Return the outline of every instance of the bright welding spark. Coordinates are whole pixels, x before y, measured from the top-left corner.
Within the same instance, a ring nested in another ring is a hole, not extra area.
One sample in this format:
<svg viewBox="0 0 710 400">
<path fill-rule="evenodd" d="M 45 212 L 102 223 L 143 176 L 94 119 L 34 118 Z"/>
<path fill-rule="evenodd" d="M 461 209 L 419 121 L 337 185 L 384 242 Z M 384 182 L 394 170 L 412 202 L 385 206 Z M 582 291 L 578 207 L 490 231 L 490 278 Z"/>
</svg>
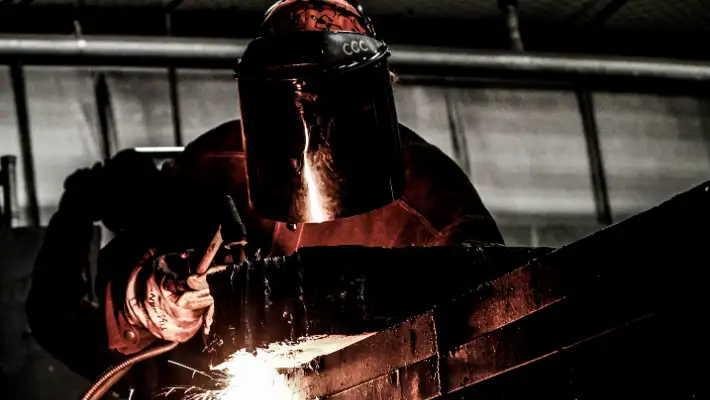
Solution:
<svg viewBox="0 0 710 400">
<path fill-rule="evenodd" d="M 272 343 L 266 348 L 258 348 L 255 355 L 244 350 L 238 351 L 223 363 L 216 367 L 212 367 L 209 374 L 177 362 L 170 361 L 172 364 L 207 377 L 222 389 L 206 389 L 194 386 L 175 386 L 166 388 L 162 395 L 167 396 L 176 391 L 184 393 L 183 400 L 250 400 L 254 399 L 271 400 L 303 400 L 303 393 L 299 392 L 296 385 L 278 371 L 305 367 L 313 360 L 320 356 L 333 353 L 373 335 L 373 332 L 359 335 L 321 335 L 302 338 L 292 343 Z"/>
<path fill-rule="evenodd" d="M 256 349 L 256 355 L 243 350 L 236 353 L 224 363 L 213 369 L 227 375 L 225 382 L 228 382 L 228 387 L 220 392 L 220 396 L 214 398 L 220 400 L 303 400 L 303 393 L 289 383 L 287 377 L 279 373 L 277 369 L 292 369 L 305 364 L 321 355 L 330 354 L 372 335 L 372 332 L 360 335 L 345 336 L 341 335 L 326 335 L 304 338 L 296 343 L 288 345 L 273 343 L 264 349 Z"/>
<path fill-rule="evenodd" d="M 303 400 L 298 392 L 289 387 L 286 376 L 279 374 L 271 357 L 263 350 L 258 350 L 256 355 L 243 350 L 232 355 L 227 361 L 212 369 L 215 377 L 179 363 L 172 363 L 176 365 L 209 377 L 223 389 L 212 390 L 194 386 L 175 386 L 167 388 L 161 395 L 167 396 L 176 391 L 183 391 L 183 400 Z"/>
<path fill-rule="evenodd" d="M 237 352 L 224 363 L 215 368 L 229 375 L 229 386 L 221 391 L 216 399 L 223 400 L 301 400 L 301 395 L 289 387 L 286 377 L 282 375 L 270 364 L 268 355 L 264 351 L 258 350 L 256 355 L 243 351 Z"/>
</svg>

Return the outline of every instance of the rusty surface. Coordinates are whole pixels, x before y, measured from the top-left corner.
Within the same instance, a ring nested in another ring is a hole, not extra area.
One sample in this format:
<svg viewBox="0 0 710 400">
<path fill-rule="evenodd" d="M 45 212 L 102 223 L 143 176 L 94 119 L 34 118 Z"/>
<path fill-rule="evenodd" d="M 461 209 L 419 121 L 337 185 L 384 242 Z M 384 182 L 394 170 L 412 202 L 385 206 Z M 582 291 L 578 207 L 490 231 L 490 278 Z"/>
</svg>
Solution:
<svg viewBox="0 0 710 400">
<path fill-rule="evenodd" d="M 437 354 L 437 346 L 433 312 L 429 312 L 384 331 L 335 353 L 319 357 L 311 363 L 312 368 L 296 369 L 289 374 L 290 383 L 296 386 L 306 398 L 322 397 L 328 394 L 336 393 L 397 370 L 399 368 L 414 364 Z"/>
<path fill-rule="evenodd" d="M 413 365 L 405 367 L 400 369 L 400 382 L 402 397 L 403 400 L 423 400 L 435 398 L 442 394 L 441 379 L 439 372 L 440 357 L 437 355 Z"/>
<path fill-rule="evenodd" d="M 627 321 L 647 317 L 644 308 L 615 307 L 609 302 L 603 305 L 597 302 L 564 301 L 533 314 L 503 328 L 491 332 L 471 342 L 449 351 L 442 359 L 442 372 L 447 392 L 455 391 L 478 383 L 553 354 L 564 348 L 575 346 L 596 335 L 604 335 L 622 326 L 626 326 Z"/>
<path fill-rule="evenodd" d="M 693 320 L 692 315 L 697 313 L 697 309 L 690 313 L 686 312 L 658 314 L 638 319 L 624 325 L 558 350 L 493 377 L 445 395 L 442 399 L 451 400 L 475 399 L 480 400 L 538 399 L 554 400 L 597 399 L 622 399 L 685 400 L 707 398 L 710 394 L 705 363 L 710 355 L 710 346 L 705 337 L 704 321 L 699 319 Z"/>
<path fill-rule="evenodd" d="M 358 400 L 362 399 L 375 400 L 423 400 L 436 398 L 441 395 L 441 384 L 438 372 L 439 356 L 433 356 L 429 358 L 408 366 L 400 368 L 388 374 L 379 377 L 339 393 L 326 397 L 330 400 Z"/>
<path fill-rule="evenodd" d="M 471 336 L 475 337 L 497 329 L 558 301 L 564 298 L 564 289 L 556 279 L 552 278 L 549 266 L 545 264 L 544 261 L 532 262 L 523 268 L 518 269 L 484 286 L 466 301 L 470 307 L 467 316 L 459 316 L 467 319 Z"/>
<path fill-rule="evenodd" d="M 382 376 L 354 387 L 327 397 L 326 398 L 330 400 L 349 400 L 356 399 L 379 400 L 403 400 L 401 387 L 399 381 L 401 372 L 397 370 L 387 375 Z"/>
</svg>

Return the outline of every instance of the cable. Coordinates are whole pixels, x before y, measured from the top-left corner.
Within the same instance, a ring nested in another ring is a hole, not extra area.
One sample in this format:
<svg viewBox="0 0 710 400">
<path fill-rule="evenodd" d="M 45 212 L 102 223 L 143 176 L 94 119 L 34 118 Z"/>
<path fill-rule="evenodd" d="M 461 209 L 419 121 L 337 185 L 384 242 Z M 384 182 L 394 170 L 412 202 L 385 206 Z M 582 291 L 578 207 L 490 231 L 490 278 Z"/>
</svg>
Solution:
<svg viewBox="0 0 710 400">
<path fill-rule="evenodd" d="M 82 400 L 98 400 L 129 371 L 134 364 L 165 353 L 175 348 L 180 342 L 169 342 L 169 343 L 149 349 L 147 349 L 129 358 L 116 366 L 112 367 L 99 378 L 91 387 L 82 398 Z"/>
<path fill-rule="evenodd" d="M 175 348 L 180 342 L 169 342 L 169 343 L 149 349 L 147 349 L 129 358 L 116 366 L 111 368 L 98 379 L 86 393 L 81 400 L 98 400 L 130 370 L 133 365 L 139 362 L 165 353 Z M 217 231 L 201 262 L 197 272 L 199 274 L 205 274 L 212 261 L 222 243 L 221 226 Z M 232 207 L 234 203 L 229 203 Z"/>
</svg>

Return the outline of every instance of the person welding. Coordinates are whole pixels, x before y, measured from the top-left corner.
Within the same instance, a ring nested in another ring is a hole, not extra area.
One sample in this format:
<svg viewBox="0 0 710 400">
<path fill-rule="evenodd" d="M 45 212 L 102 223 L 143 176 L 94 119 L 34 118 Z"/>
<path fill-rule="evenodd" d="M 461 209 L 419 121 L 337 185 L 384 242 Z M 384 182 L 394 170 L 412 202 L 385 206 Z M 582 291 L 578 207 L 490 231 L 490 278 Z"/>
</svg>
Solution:
<svg viewBox="0 0 710 400">
<path fill-rule="evenodd" d="M 129 151 L 93 169 L 79 171 L 68 179 L 59 209 L 50 222 L 43 247 L 37 259 L 27 311 L 33 333 L 41 345 L 75 371 L 91 380 L 117 359 L 140 351 L 160 340 L 183 343 L 167 354 L 137 365 L 122 381 L 124 386 L 136 389 L 132 399 L 149 398 L 181 384 L 190 386 L 195 372 L 167 364 L 167 360 L 205 371 L 204 341 L 207 313 L 213 302 L 204 279 L 218 264 L 240 261 L 232 259 L 215 260 L 207 273 L 196 268 L 224 215 L 221 203 L 230 195 L 247 233 L 240 245 L 245 259 L 287 255 L 302 247 L 352 245 L 376 247 L 443 246 L 466 242 L 503 244 L 498 228 L 465 173 L 449 157 L 397 121 L 393 95 L 393 81 L 387 60 L 389 52 L 360 5 L 350 0 L 282 0 L 271 6 L 263 21 L 261 35 L 249 45 L 236 70 L 242 118 L 212 129 L 188 145 L 173 165 L 159 173 L 141 154 Z M 100 306 L 93 307 L 81 301 L 88 291 L 83 275 L 91 239 L 91 225 L 101 220 L 118 235 L 100 252 L 97 283 Z"/>
</svg>

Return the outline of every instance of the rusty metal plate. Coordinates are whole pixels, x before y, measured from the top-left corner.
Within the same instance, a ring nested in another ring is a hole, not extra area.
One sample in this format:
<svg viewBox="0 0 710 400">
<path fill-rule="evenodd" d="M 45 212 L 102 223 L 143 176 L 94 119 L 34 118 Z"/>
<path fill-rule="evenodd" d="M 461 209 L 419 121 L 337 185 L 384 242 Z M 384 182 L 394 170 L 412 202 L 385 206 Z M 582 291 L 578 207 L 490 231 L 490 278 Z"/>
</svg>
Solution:
<svg viewBox="0 0 710 400">
<path fill-rule="evenodd" d="M 598 335 L 603 335 L 640 318 L 645 318 L 650 310 L 639 303 L 631 307 L 614 307 L 614 302 L 580 301 L 565 300 L 511 324 L 476 339 L 447 353 L 442 360 L 441 372 L 447 392 L 455 391 L 478 383 L 555 353 L 561 349 L 573 346 Z"/>
<path fill-rule="evenodd" d="M 516 270 L 484 286 L 466 301 L 469 306 L 467 316 L 456 315 L 467 320 L 471 336 L 475 337 L 497 329 L 556 302 L 564 298 L 564 289 L 560 282 L 551 277 L 550 265 L 545 264 L 544 259 L 533 261 L 526 266 Z"/>
<path fill-rule="evenodd" d="M 323 397 L 328 394 L 337 393 L 409 365 L 422 361 L 437 354 L 437 345 L 433 311 L 414 318 L 394 327 L 381 332 L 333 354 L 322 356 L 312 362 L 312 368 L 297 369 L 289 373 L 289 383 L 299 389 L 305 398 Z"/>
<path fill-rule="evenodd" d="M 619 399 L 645 399 L 650 400 L 706 398 L 708 388 L 705 368 L 701 360 L 707 359 L 709 347 L 700 332 L 692 336 L 676 328 L 683 318 L 665 315 L 642 319 L 559 350 L 477 383 L 445 395 L 441 399 L 454 400 L 472 399 L 481 400 L 529 399 L 563 400 L 584 399 L 590 400 Z M 703 324 L 698 321 L 695 328 Z"/>
<path fill-rule="evenodd" d="M 397 370 L 389 374 L 372 380 L 356 386 L 339 393 L 326 397 L 326 399 L 333 400 L 402 400 L 402 392 L 399 381 L 400 379 L 400 371 Z"/>
<path fill-rule="evenodd" d="M 327 397 L 327 399 L 334 400 L 423 400 L 438 398 L 442 394 L 439 372 L 439 356 L 434 356 L 427 359 L 406 367 L 401 368 L 395 371 L 334 395 Z"/>
<path fill-rule="evenodd" d="M 403 400 L 425 400 L 439 397 L 442 393 L 441 380 L 441 376 L 439 372 L 440 359 L 438 355 L 413 365 L 406 367 L 400 369 L 400 381 Z"/>
</svg>

